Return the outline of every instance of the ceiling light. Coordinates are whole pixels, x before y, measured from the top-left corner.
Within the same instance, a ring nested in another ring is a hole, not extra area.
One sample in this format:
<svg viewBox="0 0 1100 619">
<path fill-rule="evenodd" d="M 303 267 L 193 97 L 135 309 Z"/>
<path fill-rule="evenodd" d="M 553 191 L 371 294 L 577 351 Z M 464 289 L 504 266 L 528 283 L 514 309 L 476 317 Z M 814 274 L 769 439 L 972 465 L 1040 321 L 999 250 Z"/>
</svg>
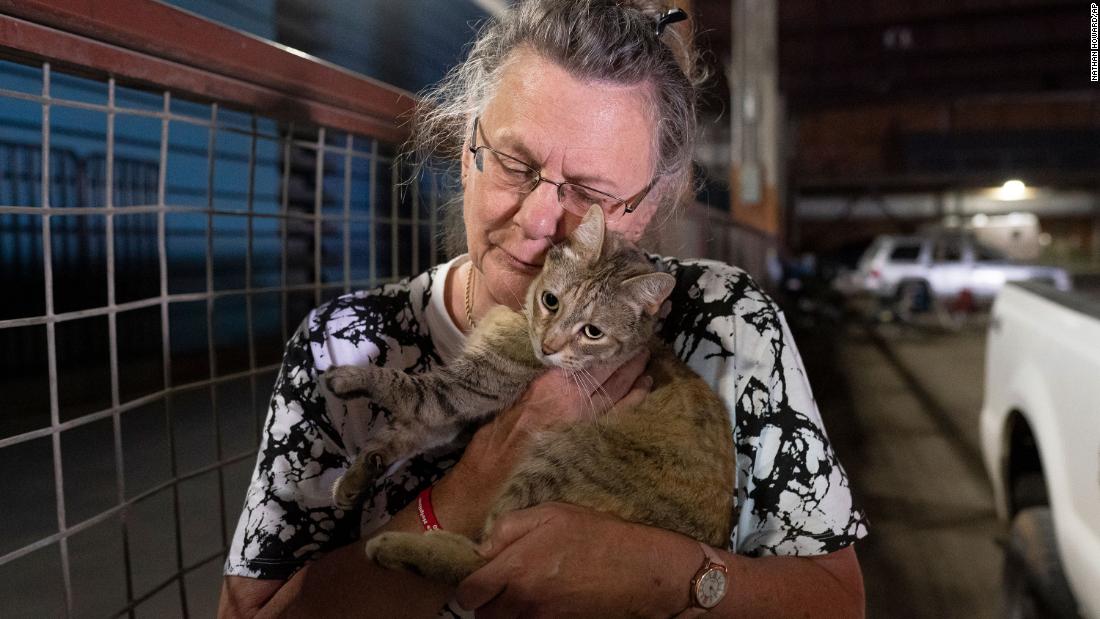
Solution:
<svg viewBox="0 0 1100 619">
<path fill-rule="evenodd" d="M 1021 200 L 1025 198 L 1027 193 L 1027 188 L 1024 182 L 1016 179 L 1012 179 L 1005 182 L 998 191 L 998 199 L 1003 200 Z"/>
</svg>

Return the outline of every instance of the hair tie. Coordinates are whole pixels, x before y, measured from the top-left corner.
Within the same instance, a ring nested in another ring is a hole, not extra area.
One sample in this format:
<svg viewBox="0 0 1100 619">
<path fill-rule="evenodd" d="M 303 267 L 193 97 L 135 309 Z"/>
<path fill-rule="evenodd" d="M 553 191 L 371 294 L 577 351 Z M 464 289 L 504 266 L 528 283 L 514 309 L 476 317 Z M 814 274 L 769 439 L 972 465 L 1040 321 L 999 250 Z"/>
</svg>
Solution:
<svg viewBox="0 0 1100 619">
<path fill-rule="evenodd" d="M 662 14 L 658 19 L 656 27 L 656 33 L 659 38 L 667 26 L 687 19 L 688 17 L 687 13 L 683 10 L 679 8 L 673 8 Z"/>
</svg>

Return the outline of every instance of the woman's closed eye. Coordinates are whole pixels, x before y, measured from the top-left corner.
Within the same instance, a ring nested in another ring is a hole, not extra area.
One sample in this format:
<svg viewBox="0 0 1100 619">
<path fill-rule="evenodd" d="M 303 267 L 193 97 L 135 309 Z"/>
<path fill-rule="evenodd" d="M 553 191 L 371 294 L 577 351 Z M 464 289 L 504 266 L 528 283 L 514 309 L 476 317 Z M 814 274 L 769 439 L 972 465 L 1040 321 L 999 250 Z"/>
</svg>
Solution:
<svg viewBox="0 0 1100 619">
<path fill-rule="evenodd" d="M 595 203 L 605 209 L 610 205 L 616 201 L 609 196 L 593 191 L 587 190 L 579 186 L 570 184 L 565 192 L 565 200 L 575 207 L 585 209 Z"/>
<path fill-rule="evenodd" d="M 521 166 L 515 163 L 502 163 L 502 170 L 514 178 L 526 180 L 534 175 L 533 171 L 529 168 Z"/>
</svg>

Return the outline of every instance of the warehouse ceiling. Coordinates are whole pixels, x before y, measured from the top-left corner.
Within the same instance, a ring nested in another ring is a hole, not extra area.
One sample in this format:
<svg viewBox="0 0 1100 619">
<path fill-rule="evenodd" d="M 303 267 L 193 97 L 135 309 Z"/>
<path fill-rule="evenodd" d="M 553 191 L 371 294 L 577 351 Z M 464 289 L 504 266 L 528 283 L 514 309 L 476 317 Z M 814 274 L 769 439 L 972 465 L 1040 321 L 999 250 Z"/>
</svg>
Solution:
<svg viewBox="0 0 1100 619">
<path fill-rule="evenodd" d="M 778 3 L 780 86 L 793 112 L 889 101 L 939 99 L 970 95 L 1097 91 L 1088 80 L 1088 5 L 1078 0 L 885 0 L 783 0 Z M 719 60 L 730 56 L 730 2 L 726 0 L 696 0 L 693 5 L 702 29 L 702 42 Z"/>
<path fill-rule="evenodd" d="M 1053 0 L 885 1 L 879 2 L 783 0 L 780 4 L 780 65 L 781 87 L 798 109 L 887 99 L 941 97 L 978 94 L 1035 93 L 1084 89 L 1088 86 L 1088 17 L 1086 4 L 1079 1 Z"/>
<path fill-rule="evenodd" d="M 1006 178 L 1025 178 L 1053 187 L 1096 189 L 1100 159 L 1100 89 L 1089 80 L 1089 4 L 1078 0 L 779 0 L 778 5 L 778 84 L 785 104 L 790 180 L 798 193 L 854 194 L 884 191 L 935 191 L 1000 184 Z M 727 0 L 693 0 L 702 47 L 718 67 L 731 56 L 731 2 Z M 729 88 L 722 80 L 706 108 L 718 114 L 729 105 Z"/>
</svg>

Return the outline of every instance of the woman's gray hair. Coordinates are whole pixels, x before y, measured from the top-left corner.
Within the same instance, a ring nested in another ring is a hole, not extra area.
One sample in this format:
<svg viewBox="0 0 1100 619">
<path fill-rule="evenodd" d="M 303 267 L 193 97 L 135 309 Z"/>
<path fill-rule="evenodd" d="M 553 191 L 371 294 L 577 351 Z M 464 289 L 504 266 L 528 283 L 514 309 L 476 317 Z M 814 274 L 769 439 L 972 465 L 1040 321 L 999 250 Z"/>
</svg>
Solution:
<svg viewBox="0 0 1100 619">
<path fill-rule="evenodd" d="M 651 112 L 656 123 L 655 148 L 657 187 L 661 204 L 673 205 L 690 188 L 695 134 L 697 88 L 703 79 L 689 37 L 677 27 L 665 28 L 663 34 L 657 35 L 658 18 L 670 7 L 660 1 L 632 0 L 521 0 L 483 25 L 466 60 L 449 72 L 443 80 L 423 93 L 415 114 L 413 134 L 405 149 L 420 170 L 431 160 L 454 165 L 460 160 L 464 143 L 472 131 L 472 123 L 495 93 L 503 71 L 514 51 L 530 48 L 581 80 L 600 80 L 625 85 L 649 83 Z"/>
</svg>

